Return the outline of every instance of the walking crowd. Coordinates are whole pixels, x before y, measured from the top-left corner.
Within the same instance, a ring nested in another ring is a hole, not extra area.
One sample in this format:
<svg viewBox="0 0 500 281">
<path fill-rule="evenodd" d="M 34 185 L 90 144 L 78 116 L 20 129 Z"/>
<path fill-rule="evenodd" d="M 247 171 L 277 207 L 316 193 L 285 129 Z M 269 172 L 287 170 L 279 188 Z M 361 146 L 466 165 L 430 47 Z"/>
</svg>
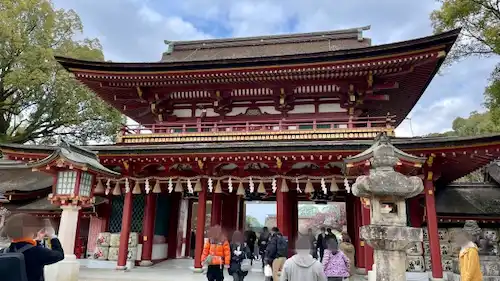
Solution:
<svg viewBox="0 0 500 281">
<path fill-rule="evenodd" d="M 300 236 L 295 245 L 295 255 L 288 258 L 290 251 L 287 238 L 283 236 L 277 227 L 273 227 L 270 232 L 267 226 L 263 228 L 258 238 L 255 232 L 250 228 L 243 234 L 238 231 L 234 232 L 230 241 L 224 234 L 220 226 L 214 226 L 208 232 L 208 239 L 205 243 L 201 259 L 205 267 L 208 281 L 223 281 L 225 268 L 235 281 L 243 281 L 251 269 L 254 261 L 260 258 L 262 262 L 262 267 L 266 280 L 281 281 L 328 281 L 348 280 L 353 274 L 354 265 L 354 248 L 348 235 L 344 232 L 341 243 L 330 229 L 321 228 L 321 232 L 318 236 L 314 235 L 312 229 L 308 230 L 308 235 Z M 257 245 L 258 252 L 255 251 Z"/>
</svg>

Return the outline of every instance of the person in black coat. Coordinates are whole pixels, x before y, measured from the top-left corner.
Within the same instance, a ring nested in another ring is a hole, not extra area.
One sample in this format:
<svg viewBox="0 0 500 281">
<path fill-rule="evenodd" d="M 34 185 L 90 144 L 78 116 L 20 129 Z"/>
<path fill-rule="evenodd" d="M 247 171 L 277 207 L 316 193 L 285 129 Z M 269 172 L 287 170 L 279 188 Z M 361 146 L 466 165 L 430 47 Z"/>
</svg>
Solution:
<svg viewBox="0 0 500 281">
<path fill-rule="evenodd" d="M 239 231 L 235 231 L 233 234 L 230 247 L 231 251 L 231 256 L 230 265 L 228 271 L 231 276 L 232 276 L 234 281 L 243 281 L 246 276 L 248 275 L 248 271 L 242 270 L 242 262 L 245 260 L 252 260 L 253 254 L 248 246 L 244 241 L 244 236 Z"/>
<path fill-rule="evenodd" d="M 11 240 L 11 244 L 7 249 L 8 252 L 14 252 L 23 248 L 30 247 L 23 252 L 25 262 L 27 277 L 27 281 L 44 281 L 44 266 L 56 263 L 64 259 L 64 252 L 60 242 L 57 237 L 53 228 L 49 225 L 44 226 L 39 218 L 26 214 L 15 214 L 10 217 L 5 224 L 4 229 L 6 235 Z M 46 237 L 50 238 L 51 249 L 44 247 L 38 242 Z M 37 240 L 32 238 L 37 236 Z"/>
<path fill-rule="evenodd" d="M 323 260 L 324 252 L 326 247 L 326 243 L 327 237 L 325 231 L 326 233 L 326 231 L 325 227 L 321 227 L 321 232 L 318 236 L 316 242 L 316 247 L 319 252 L 320 262 L 324 261 Z"/>
</svg>

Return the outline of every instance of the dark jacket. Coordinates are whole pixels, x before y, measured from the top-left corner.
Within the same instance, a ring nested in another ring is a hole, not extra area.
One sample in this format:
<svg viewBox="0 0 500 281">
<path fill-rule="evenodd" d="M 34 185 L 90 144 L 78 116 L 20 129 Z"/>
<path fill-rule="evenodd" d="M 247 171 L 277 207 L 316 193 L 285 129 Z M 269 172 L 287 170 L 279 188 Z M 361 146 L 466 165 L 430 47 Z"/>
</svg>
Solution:
<svg viewBox="0 0 500 281">
<path fill-rule="evenodd" d="M 44 266 L 56 263 L 64 259 L 64 252 L 61 245 L 59 240 L 56 237 L 51 240 L 51 245 L 52 249 L 46 248 L 40 245 L 35 246 L 29 249 L 24 252 L 24 257 L 26 266 L 27 274 L 28 281 L 44 281 Z M 14 251 L 14 249 L 19 250 L 30 243 L 24 242 L 18 242 L 16 243 L 12 243 L 9 247 L 9 251 Z"/>
<path fill-rule="evenodd" d="M 240 245 L 242 244 L 231 244 L 230 247 L 231 251 L 231 255 L 230 266 L 228 270 L 228 271 L 230 275 L 237 274 L 241 276 L 245 276 L 249 273 L 247 272 L 241 271 L 241 262 L 245 259 L 252 259 L 252 254 L 249 248 L 246 244 Z M 235 255 L 235 253 L 234 252 L 238 250 L 238 246 L 240 247 L 241 255 Z"/>
<path fill-rule="evenodd" d="M 274 259 L 281 257 L 278 252 L 278 240 L 280 239 L 284 239 L 281 233 L 276 233 L 271 236 L 271 237 L 266 249 L 265 260 L 267 264 L 271 265 Z M 285 257 L 287 256 L 282 256 Z"/>
<path fill-rule="evenodd" d="M 266 249 L 270 239 L 271 234 L 268 232 L 266 233 L 261 233 L 258 240 L 258 245 L 260 252 L 264 253 Z"/>
<path fill-rule="evenodd" d="M 320 249 L 325 249 L 326 247 L 326 234 L 320 233 L 317 238 L 316 245 L 317 248 Z"/>
</svg>

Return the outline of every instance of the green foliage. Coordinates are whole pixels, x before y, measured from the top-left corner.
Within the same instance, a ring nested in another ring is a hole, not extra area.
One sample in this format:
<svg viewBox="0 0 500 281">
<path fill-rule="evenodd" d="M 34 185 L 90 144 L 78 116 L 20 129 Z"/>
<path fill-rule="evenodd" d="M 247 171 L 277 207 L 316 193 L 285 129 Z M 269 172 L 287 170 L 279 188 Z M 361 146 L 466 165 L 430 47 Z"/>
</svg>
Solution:
<svg viewBox="0 0 500 281">
<path fill-rule="evenodd" d="M 449 57 L 451 62 L 462 58 L 472 56 L 477 56 L 498 57 L 500 54 L 500 5 L 498 0 L 439 0 L 442 4 L 441 8 L 432 12 L 431 17 L 435 32 L 441 32 L 460 27 L 462 28 L 461 37 L 454 47 Z M 489 84 L 485 90 L 486 106 L 490 110 L 492 119 L 495 124 L 500 124 L 500 63 L 491 75 Z"/>
<path fill-rule="evenodd" d="M 431 18 L 435 32 L 439 33 L 444 31 L 461 27 L 462 31 L 461 38 L 455 47 L 454 54 L 456 58 L 473 55 L 487 55 L 500 54 L 500 8 L 497 0 L 439 0 L 442 4 L 441 8 L 432 12 Z"/>
<path fill-rule="evenodd" d="M 0 0 L 0 141 L 18 143 L 35 142 L 42 143 L 53 142 L 58 135 L 63 135 L 70 140 L 80 143 L 87 143 L 91 140 L 96 141 L 108 141 L 116 134 L 123 119 L 121 114 L 97 98 L 95 94 L 79 83 L 55 61 L 54 55 L 58 55 L 90 60 L 102 61 L 104 58 L 99 41 L 94 39 L 73 40 L 81 34 L 83 27 L 79 17 L 74 11 L 55 10 L 49 0 Z"/>
<path fill-rule="evenodd" d="M 246 224 L 251 226 L 253 228 L 260 228 L 264 226 L 258 221 L 258 219 L 252 216 L 247 215 L 246 218 Z"/>
<path fill-rule="evenodd" d="M 441 133 L 435 133 L 427 135 L 428 137 L 443 136 L 473 136 L 489 134 L 498 133 L 500 132 L 500 126 L 495 123 L 493 119 L 493 114 L 490 112 L 479 113 L 477 112 L 472 112 L 468 118 L 464 118 L 458 117 L 453 121 L 452 130 L 447 132 Z"/>
</svg>

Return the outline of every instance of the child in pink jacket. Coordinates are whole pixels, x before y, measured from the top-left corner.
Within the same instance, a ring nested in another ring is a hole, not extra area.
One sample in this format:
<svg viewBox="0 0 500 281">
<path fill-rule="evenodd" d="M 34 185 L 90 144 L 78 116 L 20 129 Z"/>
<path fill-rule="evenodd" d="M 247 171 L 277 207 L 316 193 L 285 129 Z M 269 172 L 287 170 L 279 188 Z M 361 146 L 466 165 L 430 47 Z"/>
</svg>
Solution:
<svg viewBox="0 0 500 281">
<path fill-rule="evenodd" d="M 334 237 L 332 237 L 327 240 L 327 249 L 325 252 L 323 260 L 324 272 L 329 281 L 341 281 L 350 276 L 350 263 L 348 258 L 343 252 L 338 250 L 338 240 Z"/>
</svg>

